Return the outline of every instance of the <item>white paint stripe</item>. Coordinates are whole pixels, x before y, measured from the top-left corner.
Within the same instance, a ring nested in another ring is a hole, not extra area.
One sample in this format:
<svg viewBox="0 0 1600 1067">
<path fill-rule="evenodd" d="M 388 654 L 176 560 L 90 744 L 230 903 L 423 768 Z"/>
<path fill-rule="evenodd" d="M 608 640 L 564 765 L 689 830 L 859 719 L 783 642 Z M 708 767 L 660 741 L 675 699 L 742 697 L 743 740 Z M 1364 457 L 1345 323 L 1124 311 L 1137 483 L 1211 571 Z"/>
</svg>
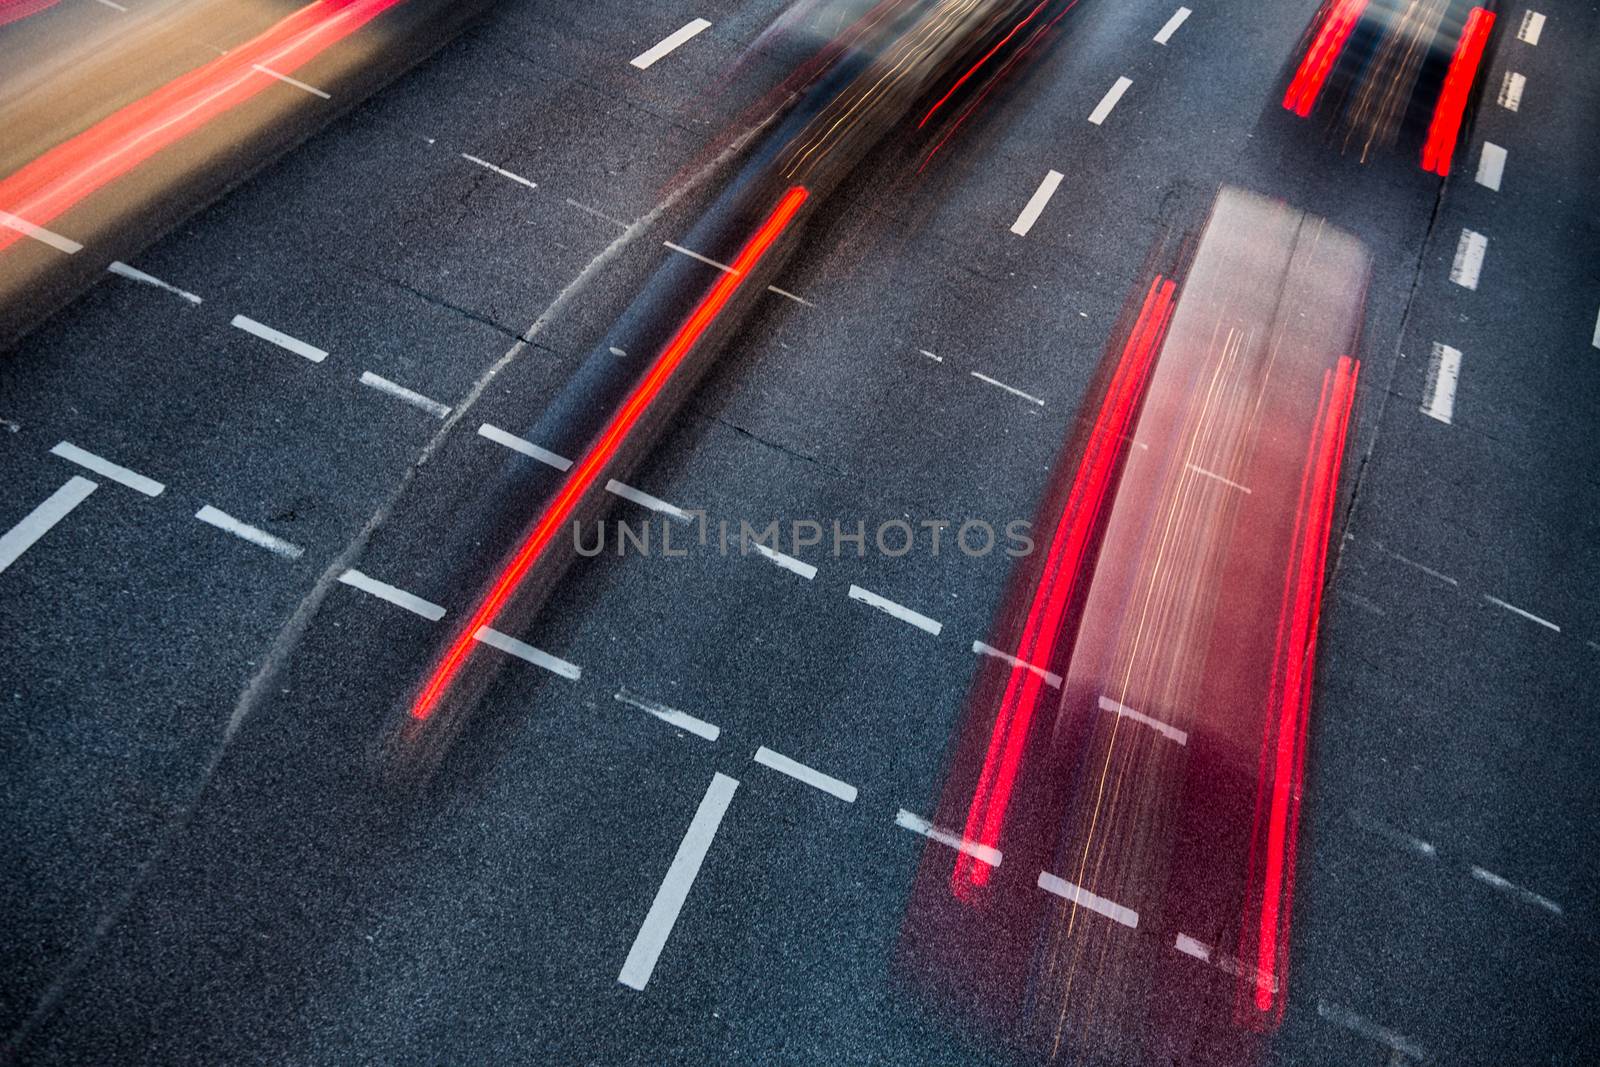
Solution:
<svg viewBox="0 0 1600 1067">
<path fill-rule="evenodd" d="M 538 189 L 537 183 L 530 180 L 478 157 L 465 153 L 461 153 L 462 158 L 531 189 Z"/>
<path fill-rule="evenodd" d="M 1564 914 L 1562 907 L 1552 900 L 1508 880 L 1479 866 L 1474 866 L 1470 869 L 1474 877 L 1496 889 L 1543 908 L 1559 916 Z"/>
<path fill-rule="evenodd" d="M 1101 125 L 1109 115 L 1132 83 L 1131 79 L 1124 76 L 1119 77 L 1117 81 L 1096 106 L 1089 116 L 1089 123 L 1097 125 Z"/>
<path fill-rule="evenodd" d="M 1600 348 L 1600 314 L 1597 314 L 1597 319 L 1595 329 L 1592 340 L 1593 347 Z"/>
<path fill-rule="evenodd" d="M 738 273 L 734 268 L 670 241 L 663 241 L 663 246 L 674 251 L 720 270 L 731 275 Z"/>
<path fill-rule="evenodd" d="M 1459 582 L 1454 578 L 1444 574 L 1391 550 L 1383 549 L 1386 553 L 1397 560 L 1453 587 L 1459 587 Z"/>
<path fill-rule="evenodd" d="M 1438 859 L 1437 849 L 1432 844 L 1396 829 L 1378 820 L 1370 818 L 1351 808 L 1348 813 L 1351 820 L 1358 826 L 1386 839 L 1399 846 L 1429 859 Z"/>
<path fill-rule="evenodd" d="M 272 69 L 260 64 L 252 64 L 253 69 L 322 99 L 332 99 L 329 93 L 290 76 Z"/>
<path fill-rule="evenodd" d="M 490 424 L 485 423 L 479 426 L 479 435 L 562 471 L 570 470 L 572 461 Z"/>
<path fill-rule="evenodd" d="M 150 497 L 158 496 L 165 490 L 163 484 L 120 465 L 115 464 L 66 441 L 62 441 L 51 449 L 51 454 L 76 464 Z"/>
<path fill-rule="evenodd" d="M 235 327 L 313 362 L 320 363 L 328 356 L 328 352 L 241 314 L 236 314 L 231 323 Z"/>
<path fill-rule="evenodd" d="M 1378 1025 L 1348 1010 L 1333 1004 L 1319 997 L 1317 1003 L 1318 1014 L 1325 1019 L 1369 1039 L 1387 1046 L 1399 1053 L 1417 1060 L 1426 1059 L 1426 1052 L 1413 1041 L 1393 1031 Z"/>
<path fill-rule="evenodd" d="M 1048 872 L 1041 871 L 1038 880 L 1038 887 L 1131 928 L 1137 928 L 1138 914 L 1133 910 L 1102 897 Z"/>
<path fill-rule="evenodd" d="M 1454 400 L 1459 374 L 1462 353 L 1453 347 L 1436 342 L 1432 345 L 1432 352 L 1425 390 L 1427 401 L 1419 410 L 1424 414 L 1445 424 L 1450 424 L 1452 420 Z"/>
<path fill-rule="evenodd" d="M 619 982 L 637 990 L 643 990 L 647 984 L 739 783 L 734 779 L 719 772 L 715 774 L 695 813 L 632 945 L 618 977 Z"/>
<path fill-rule="evenodd" d="M 802 298 L 795 294 L 786 290 L 777 287 L 773 285 L 769 285 L 767 290 L 773 293 L 787 298 L 809 308 L 817 308 L 815 304 Z"/>
<path fill-rule="evenodd" d="M 626 231 L 630 226 L 594 208 L 581 203 L 570 198 L 566 198 L 567 204 L 610 223 Z"/>
<path fill-rule="evenodd" d="M 195 513 L 194 518 L 288 559 L 298 559 L 303 553 L 303 548 L 260 529 L 242 522 L 210 505 L 205 505 Z"/>
<path fill-rule="evenodd" d="M 398 587 L 377 580 L 355 569 L 348 569 L 340 576 L 339 581 L 411 612 L 436 623 L 446 615 L 446 609 Z"/>
<path fill-rule="evenodd" d="M 979 641 L 974 640 L 972 647 L 974 653 L 991 656 L 1008 663 L 1015 668 L 1027 670 L 1039 676 L 1047 684 L 1057 689 L 1061 688 L 1062 679 L 1060 675 L 1024 661 L 1013 655 Z"/>
<path fill-rule="evenodd" d="M 487 626 L 481 626 L 474 634 L 475 640 L 515 656 L 564 678 L 575 681 L 581 678 L 581 670 L 578 666 Z"/>
<path fill-rule="evenodd" d="M 771 548 L 760 542 L 752 541 L 751 546 L 760 554 L 777 565 L 798 575 L 807 580 L 813 580 L 818 572 L 818 567 Z"/>
<path fill-rule="evenodd" d="M 1186 468 L 1196 473 L 1215 480 L 1232 488 L 1247 494 L 1253 493 L 1250 488 L 1207 469 L 1191 463 L 1185 463 Z"/>
<path fill-rule="evenodd" d="M 688 512 L 649 494 L 613 479 L 607 482 L 606 490 L 620 497 L 665 515 L 681 523 L 690 523 L 693 517 Z"/>
<path fill-rule="evenodd" d="M 1175 939 L 1174 947 L 1179 951 L 1206 962 L 1210 961 L 1210 948 L 1203 943 L 1180 932 Z"/>
<path fill-rule="evenodd" d="M 942 623 L 861 587 L 856 585 L 851 585 L 848 596 L 852 599 L 859 600 L 881 610 L 934 636 L 938 636 L 942 630 Z"/>
<path fill-rule="evenodd" d="M 1098 702 L 1101 709 L 1135 721 L 1153 729 L 1180 745 L 1186 745 L 1188 736 L 1186 732 L 1161 721 L 1147 716 L 1124 704 L 1107 696 L 1101 695 Z"/>
<path fill-rule="evenodd" d="M 1494 191 L 1500 191 L 1508 151 L 1503 147 L 1486 140 L 1482 146 L 1475 182 Z"/>
<path fill-rule="evenodd" d="M 97 483 L 76 474 L 0 537 L 0 574 L 4 571 L 45 534 L 97 488 Z"/>
<path fill-rule="evenodd" d="M 1487 248 L 1487 239 L 1483 234 L 1464 228 L 1460 237 L 1450 273 L 1450 280 L 1470 290 L 1477 288 L 1481 271 Z"/>
<path fill-rule="evenodd" d="M 128 8 L 114 0 L 97 0 L 103 5 L 119 12 L 126 13 Z"/>
<path fill-rule="evenodd" d="M 670 725 L 715 743 L 720 735 L 720 727 L 663 704 L 630 694 L 625 688 L 615 693 L 615 699 L 640 709 Z"/>
<path fill-rule="evenodd" d="M 82 250 L 82 244 L 6 211 L 0 210 L 0 224 L 67 254 L 74 254 Z"/>
<path fill-rule="evenodd" d="M 936 827 L 931 822 L 904 809 L 899 809 L 896 816 L 896 825 L 967 855 L 991 867 L 1000 867 L 1003 857 L 1000 850 L 968 840 L 959 835 Z"/>
<path fill-rule="evenodd" d="M 1484 594 L 1486 600 L 1494 604 L 1558 633 L 1562 631 L 1560 626 L 1550 621 L 1524 610 L 1496 597 Z"/>
<path fill-rule="evenodd" d="M 1517 34 L 1518 39 L 1532 46 L 1538 46 L 1546 20 L 1546 16 L 1530 9 L 1526 11 Z"/>
<path fill-rule="evenodd" d="M 1010 232 L 1018 236 L 1026 236 L 1039 217 L 1065 176 L 1060 172 L 1051 169 L 1041 182 L 1010 228 Z"/>
<path fill-rule="evenodd" d="M 113 261 L 108 267 L 109 272 L 134 281 L 168 291 L 196 306 L 203 302 L 200 296 L 177 287 L 120 261 Z"/>
<path fill-rule="evenodd" d="M 1338 596 L 1345 601 L 1373 614 L 1380 616 L 1386 616 L 1386 612 L 1381 606 L 1363 596 L 1344 590 L 1340 590 Z"/>
<path fill-rule="evenodd" d="M 691 21 L 630 61 L 633 66 L 639 69 L 646 69 L 695 36 L 710 27 L 711 23 L 703 18 L 696 18 Z"/>
<path fill-rule="evenodd" d="M 1166 45 L 1175 33 L 1192 13 L 1188 7 L 1179 7 L 1175 13 L 1155 36 L 1153 40 L 1160 45 Z"/>
<path fill-rule="evenodd" d="M 923 349 L 924 350 L 919 350 L 920 354 L 936 362 L 943 362 L 943 357 L 937 355 L 927 350 Z"/>
<path fill-rule="evenodd" d="M 758 748 L 753 758 L 757 762 L 849 803 L 853 803 L 858 796 L 856 787 L 812 768 L 763 746 Z"/>
<path fill-rule="evenodd" d="M 996 387 L 1036 405 L 1043 407 L 1045 401 L 988 376 L 976 371 L 970 371 L 971 375 L 979 380 Z"/>
<path fill-rule="evenodd" d="M 400 385 L 369 371 L 364 371 L 360 379 L 360 383 L 395 397 L 440 419 L 447 417 L 451 411 L 451 407 Z"/>
<path fill-rule="evenodd" d="M 1526 78 L 1520 73 L 1507 71 L 1497 98 L 1498 103 L 1503 107 L 1513 112 L 1518 111 L 1526 83 Z"/>
</svg>

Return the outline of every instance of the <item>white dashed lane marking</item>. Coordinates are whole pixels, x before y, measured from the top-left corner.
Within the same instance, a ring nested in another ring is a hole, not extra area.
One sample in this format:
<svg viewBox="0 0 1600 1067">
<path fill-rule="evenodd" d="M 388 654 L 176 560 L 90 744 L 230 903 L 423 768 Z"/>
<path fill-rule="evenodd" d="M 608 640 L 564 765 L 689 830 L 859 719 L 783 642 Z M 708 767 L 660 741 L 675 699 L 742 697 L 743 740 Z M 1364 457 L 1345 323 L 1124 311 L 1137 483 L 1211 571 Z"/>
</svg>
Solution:
<svg viewBox="0 0 1600 1067">
<path fill-rule="evenodd" d="M 1453 347 L 1436 342 L 1432 345 L 1432 354 L 1425 389 L 1426 401 L 1419 410 L 1429 417 L 1449 425 L 1452 420 L 1455 394 L 1459 375 L 1462 353 Z"/>
<path fill-rule="evenodd" d="M 538 189 L 537 183 L 478 157 L 465 153 L 461 153 L 462 158 L 494 173 L 531 189 Z"/>
<path fill-rule="evenodd" d="M 678 253 L 715 268 L 727 274 L 737 274 L 733 267 L 720 262 L 671 241 L 663 241 L 663 246 L 670 250 Z"/>
<path fill-rule="evenodd" d="M 693 521 L 693 516 L 688 512 L 641 490 L 630 486 L 613 479 L 608 482 L 605 489 L 612 494 L 664 515 L 685 525 Z"/>
<path fill-rule="evenodd" d="M 479 426 L 479 435 L 561 471 L 571 469 L 572 461 L 495 426 L 486 423 Z"/>
<path fill-rule="evenodd" d="M 1507 71 L 1498 94 L 1497 101 L 1499 105 L 1513 112 L 1518 111 L 1526 83 L 1526 78 L 1520 73 Z"/>
<path fill-rule="evenodd" d="M 1518 40 L 1533 46 L 1538 46 L 1546 20 L 1546 16 L 1530 9 L 1526 11 L 1520 24 L 1517 36 Z"/>
<path fill-rule="evenodd" d="M 1186 745 L 1188 736 L 1186 732 L 1142 713 L 1110 697 L 1102 695 L 1097 703 L 1101 710 L 1108 711 L 1148 727 L 1180 745 Z"/>
<path fill-rule="evenodd" d="M 754 761 L 849 803 L 853 803 L 858 795 L 856 787 L 812 768 L 763 746 L 757 749 L 753 757 Z"/>
<path fill-rule="evenodd" d="M 241 330 L 313 362 L 320 363 L 328 357 L 328 352 L 239 313 L 232 320 L 231 325 Z"/>
<path fill-rule="evenodd" d="M 702 18 L 696 18 L 691 21 L 630 61 L 631 65 L 639 69 L 646 69 L 709 27 L 712 23 Z"/>
<path fill-rule="evenodd" d="M 807 580 L 813 580 L 818 572 L 817 567 L 772 548 L 758 541 L 752 541 L 751 546 L 762 556 L 782 568 L 798 575 Z"/>
<path fill-rule="evenodd" d="M 1032 195 L 1011 227 L 1011 232 L 1018 236 L 1026 236 L 1043 211 L 1064 177 L 1061 172 L 1050 170 Z"/>
<path fill-rule="evenodd" d="M 450 414 L 451 407 L 400 385 L 369 371 L 363 371 L 360 380 L 361 384 L 387 394 L 428 413 L 439 419 L 444 419 Z"/>
<path fill-rule="evenodd" d="M 0 225 L 10 228 L 66 254 L 74 254 L 82 250 L 83 244 L 6 211 L 0 210 Z"/>
<path fill-rule="evenodd" d="M 615 693 L 615 699 L 639 709 L 668 724 L 709 741 L 715 742 L 720 735 L 720 728 L 677 709 L 630 693 L 625 688 Z"/>
<path fill-rule="evenodd" d="M 283 73 L 259 64 L 252 64 L 253 69 L 260 73 L 267 75 L 302 91 L 326 100 L 331 98 L 329 93 Z"/>
<path fill-rule="evenodd" d="M 1450 281 L 1471 290 L 1476 290 L 1478 285 L 1488 243 L 1487 237 L 1480 233 L 1464 228 L 1459 239 L 1450 274 Z"/>
<path fill-rule="evenodd" d="M 1479 164 L 1475 178 L 1476 183 L 1494 191 L 1500 192 L 1507 155 L 1506 149 L 1486 140 L 1482 146 Z"/>
<path fill-rule="evenodd" d="M 1000 867 L 1003 854 L 998 849 L 971 841 L 958 834 L 936 827 L 928 820 L 904 809 L 899 809 L 896 816 L 896 825 L 969 856 L 991 867 Z"/>
<path fill-rule="evenodd" d="M 1550 899 L 1512 882 L 1482 867 L 1472 866 L 1471 871 L 1474 878 L 1495 889 L 1528 903 L 1538 906 L 1558 916 L 1565 914 L 1560 905 Z"/>
<path fill-rule="evenodd" d="M 1114 84 L 1097 105 L 1090 115 L 1088 120 L 1091 124 L 1102 125 L 1132 83 L 1130 78 L 1122 75 Z"/>
<path fill-rule="evenodd" d="M 1427 1058 L 1423 1048 L 1410 1039 L 1394 1031 L 1376 1024 L 1353 1012 L 1318 997 L 1317 1004 L 1318 1015 L 1328 1021 L 1388 1047 L 1398 1054 L 1420 1061 Z"/>
<path fill-rule="evenodd" d="M 348 569 L 340 576 L 339 581 L 436 623 L 446 615 L 446 609 L 398 587 L 374 579 L 358 570 Z"/>
<path fill-rule="evenodd" d="M 1186 468 L 1195 473 L 1214 480 L 1219 483 L 1248 495 L 1252 494 L 1252 490 L 1242 484 L 1232 480 L 1210 470 L 1191 463 L 1185 463 Z"/>
<path fill-rule="evenodd" d="M 4 571 L 97 488 L 97 482 L 75 475 L 0 537 L 0 574 Z"/>
<path fill-rule="evenodd" d="M 1174 34 L 1182 25 L 1192 13 L 1188 7 L 1179 7 L 1175 13 L 1154 37 L 1154 42 L 1164 46 L 1168 43 Z"/>
<path fill-rule="evenodd" d="M 980 641 L 974 641 L 972 647 L 974 653 L 997 658 L 1016 668 L 1024 669 L 1037 675 L 1047 684 L 1059 690 L 1063 681 L 1061 676 L 1042 667 L 1028 663 L 1011 654 L 988 645 Z"/>
<path fill-rule="evenodd" d="M 172 293 L 194 305 L 198 305 L 203 302 L 200 296 L 182 289 L 120 261 L 114 261 L 107 268 L 109 272 L 133 281 L 158 288 Z"/>
<path fill-rule="evenodd" d="M 487 626 L 481 626 L 473 636 L 476 641 L 488 645 L 569 680 L 576 681 L 581 678 L 581 670 L 578 666 Z"/>
<path fill-rule="evenodd" d="M 1095 894 L 1073 883 L 1048 872 L 1040 871 L 1037 884 L 1040 888 L 1113 920 L 1130 928 L 1137 928 L 1139 914 L 1130 908 Z"/>
<path fill-rule="evenodd" d="M 159 496 L 166 489 L 163 484 L 120 465 L 115 464 L 66 441 L 62 441 L 51 449 L 51 454 L 119 483 L 149 497 Z"/>
<path fill-rule="evenodd" d="M 938 636 L 942 631 L 942 623 L 857 585 L 851 585 L 848 594 L 850 599 L 861 601 L 934 636 Z"/>
<path fill-rule="evenodd" d="M 1490 603 L 1500 607 L 1537 624 L 1558 633 L 1561 632 L 1561 626 L 1491 595 L 1484 594 L 1484 599 Z"/>
<path fill-rule="evenodd" d="M 193 516 L 198 520 L 290 560 L 298 559 L 303 553 L 303 548 L 260 529 L 245 523 L 210 505 L 205 505 Z"/>
<path fill-rule="evenodd" d="M 1014 387 L 999 381 L 977 371 L 970 371 L 971 376 L 985 383 L 998 388 L 1037 406 L 1044 407 L 1045 401 Z"/>
</svg>

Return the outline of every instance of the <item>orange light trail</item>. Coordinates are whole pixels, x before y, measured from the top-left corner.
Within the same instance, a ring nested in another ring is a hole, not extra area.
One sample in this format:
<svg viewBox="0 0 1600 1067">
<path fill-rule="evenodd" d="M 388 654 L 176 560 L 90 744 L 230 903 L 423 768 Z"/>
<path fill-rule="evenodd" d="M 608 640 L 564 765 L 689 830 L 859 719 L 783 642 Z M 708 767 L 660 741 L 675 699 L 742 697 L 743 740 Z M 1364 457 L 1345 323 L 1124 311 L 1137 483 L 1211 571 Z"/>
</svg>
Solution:
<svg viewBox="0 0 1600 1067">
<path fill-rule="evenodd" d="M 1469 14 L 1455 51 L 1436 106 L 1422 154 L 1422 167 L 1441 176 L 1448 176 L 1461 124 L 1471 88 L 1475 80 L 1495 18 L 1494 14 L 1481 7 L 1475 7 Z"/>
<path fill-rule="evenodd" d="M 1334 64 L 1364 11 L 1369 0 L 1338 0 L 1328 12 L 1311 45 L 1298 68 L 1285 95 L 1283 106 L 1303 118 L 1309 116 Z"/>
</svg>

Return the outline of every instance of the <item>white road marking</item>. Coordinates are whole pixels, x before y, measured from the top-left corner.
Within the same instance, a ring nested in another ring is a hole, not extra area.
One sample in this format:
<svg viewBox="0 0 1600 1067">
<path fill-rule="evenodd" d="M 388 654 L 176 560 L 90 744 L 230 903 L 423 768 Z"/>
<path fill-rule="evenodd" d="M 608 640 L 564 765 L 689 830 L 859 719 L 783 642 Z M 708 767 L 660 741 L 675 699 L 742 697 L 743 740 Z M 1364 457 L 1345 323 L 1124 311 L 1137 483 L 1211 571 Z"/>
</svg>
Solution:
<svg viewBox="0 0 1600 1067">
<path fill-rule="evenodd" d="M 919 350 L 920 354 L 936 362 L 943 362 L 943 357 L 937 355 L 925 349 L 923 350 Z"/>
<path fill-rule="evenodd" d="M 1520 73 L 1507 71 L 1504 78 L 1496 101 L 1503 107 L 1514 112 L 1519 110 L 1521 100 L 1526 83 L 1526 78 Z"/>
<path fill-rule="evenodd" d="M 773 285 L 768 285 L 767 290 L 773 293 L 785 297 L 802 305 L 814 309 L 817 305 L 800 297 L 793 293 L 777 287 Z"/>
<path fill-rule="evenodd" d="M 996 387 L 1038 406 L 1043 407 L 1045 403 L 1043 400 L 1029 394 L 981 373 L 976 371 L 970 371 L 971 375 L 979 380 Z"/>
<path fill-rule="evenodd" d="M 709 741 L 715 742 L 721 734 L 719 727 L 666 705 L 631 694 L 625 688 L 615 693 L 615 699 L 640 709 L 668 724 Z"/>
<path fill-rule="evenodd" d="M 1124 76 L 1118 78 L 1117 82 L 1112 86 L 1090 114 L 1088 121 L 1092 124 L 1101 125 L 1109 115 L 1132 83 L 1131 79 Z"/>
<path fill-rule="evenodd" d="M 102 5 L 122 13 L 126 13 L 129 9 L 120 3 L 116 3 L 115 0 L 98 0 Z"/>
<path fill-rule="evenodd" d="M 1445 424 L 1451 424 L 1454 400 L 1459 374 L 1462 352 L 1452 347 L 1435 341 L 1432 347 L 1432 353 L 1425 387 L 1426 403 L 1419 408 L 1422 413 Z"/>
<path fill-rule="evenodd" d="M 1235 957 L 1216 952 L 1212 947 L 1188 935 L 1180 933 L 1174 939 L 1174 949 L 1213 965 L 1225 973 L 1244 978 L 1257 986 L 1264 986 L 1276 993 L 1280 987 L 1277 977 L 1265 975 L 1257 968 L 1247 964 Z"/>
<path fill-rule="evenodd" d="M 490 424 L 485 423 L 479 426 L 479 435 L 562 471 L 570 470 L 572 461 Z"/>
<path fill-rule="evenodd" d="M 2 573 L 45 534 L 97 488 L 97 482 L 75 475 L 0 537 L 0 573 Z"/>
<path fill-rule="evenodd" d="M 815 566 L 771 548 L 757 541 L 751 541 L 751 546 L 761 555 L 782 568 L 790 571 L 807 580 L 814 579 L 819 569 Z"/>
<path fill-rule="evenodd" d="M 1463 228 L 1450 273 L 1450 281 L 1471 290 L 1477 289 L 1481 271 L 1487 248 L 1487 237 L 1480 233 Z"/>
<path fill-rule="evenodd" d="M 177 287 L 120 261 L 113 261 L 107 268 L 109 272 L 134 281 L 168 291 L 196 306 L 203 302 L 200 296 Z"/>
<path fill-rule="evenodd" d="M 596 209 L 569 198 L 565 198 L 567 204 L 610 223 L 625 231 L 630 227 L 626 224 Z"/>
<path fill-rule="evenodd" d="M 1486 140 L 1482 147 L 1475 182 L 1494 191 L 1500 191 L 1504 169 L 1507 158 L 1507 149 Z"/>
<path fill-rule="evenodd" d="M 899 809 L 896 816 L 896 825 L 926 837 L 931 840 L 956 850 L 992 867 L 1000 867 L 1003 857 L 1001 851 L 993 847 L 973 842 L 957 834 L 936 827 L 930 821 L 903 809 Z"/>
<path fill-rule="evenodd" d="M 564 678 L 574 681 L 580 680 L 581 670 L 578 666 L 487 626 L 481 626 L 474 634 L 475 640 L 515 656 Z"/>
<path fill-rule="evenodd" d="M 400 385 L 369 371 L 364 371 L 359 379 L 362 384 L 388 394 L 441 419 L 449 415 L 451 407 Z"/>
<path fill-rule="evenodd" d="M 222 530 L 290 560 L 298 559 L 303 553 L 303 548 L 241 521 L 210 505 L 205 505 L 195 513 L 195 518 L 216 528 Z"/>
<path fill-rule="evenodd" d="M 1600 314 L 1597 314 L 1597 320 L 1592 342 L 1593 347 L 1600 348 Z"/>
<path fill-rule="evenodd" d="M 1061 172 L 1050 170 L 1032 195 L 1011 227 L 1009 231 L 1018 236 L 1026 236 L 1039 217 L 1064 177 Z"/>
<path fill-rule="evenodd" d="M 82 244 L 6 211 L 0 210 L 0 225 L 17 231 L 31 238 L 67 254 L 75 254 L 83 248 Z"/>
<path fill-rule="evenodd" d="M 861 587 L 852 584 L 848 594 L 850 599 L 859 600 L 934 636 L 938 636 L 942 630 L 942 623 Z"/>
<path fill-rule="evenodd" d="M 1426 1059 L 1426 1052 L 1412 1040 L 1366 1019 L 1346 1009 L 1333 1004 L 1319 997 L 1317 1001 L 1317 1011 L 1322 1018 L 1390 1048 L 1396 1052 L 1417 1060 Z"/>
<path fill-rule="evenodd" d="M 1444 574 L 1391 550 L 1385 548 L 1383 551 L 1397 560 L 1453 587 L 1459 587 L 1459 583 L 1456 579 Z"/>
<path fill-rule="evenodd" d="M 236 314 L 230 324 L 235 327 L 318 364 L 326 359 L 329 353 L 323 350 L 241 314 Z"/>
<path fill-rule="evenodd" d="M 1187 745 L 1187 732 L 1143 714 L 1108 696 L 1100 695 L 1098 704 L 1101 709 L 1132 720 L 1147 726 L 1180 745 Z"/>
<path fill-rule="evenodd" d="M 1102 897 L 1048 872 L 1041 871 L 1038 880 L 1038 887 L 1131 928 L 1137 928 L 1138 914 L 1133 910 Z"/>
<path fill-rule="evenodd" d="M 332 99 L 329 93 L 290 76 L 272 69 L 260 64 L 252 64 L 253 69 L 322 99 Z"/>
<path fill-rule="evenodd" d="M 974 653 L 991 656 L 1008 663 L 1014 667 L 1027 670 L 1039 676 L 1047 684 L 1059 690 L 1063 683 L 1061 676 L 1042 667 L 1025 662 L 1017 657 L 979 641 L 974 641 L 972 647 Z"/>
<path fill-rule="evenodd" d="M 646 69 L 695 36 L 710 27 L 711 23 L 703 18 L 696 18 L 691 21 L 630 61 L 633 66 L 639 69 Z"/>
<path fill-rule="evenodd" d="M 51 449 L 51 454 L 69 461 L 121 484 L 149 497 L 159 496 L 166 488 L 163 484 L 120 465 L 115 464 L 66 441 L 62 441 Z"/>
<path fill-rule="evenodd" d="M 632 945 L 618 977 L 619 982 L 639 991 L 645 988 L 729 805 L 740 782 L 719 772 L 715 774 L 695 813 Z"/>
<path fill-rule="evenodd" d="M 1491 603 L 1503 608 L 1558 633 L 1562 632 L 1560 626 L 1550 621 L 1524 610 L 1496 597 L 1484 594 L 1485 599 Z"/>
<path fill-rule="evenodd" d="M 1348 813 L 1351 821 L 1360 827 L 1385 838 L 1406 849 L 1429 859 L 1438 859 L 1437 849 L 1432 844 L 1398 830 L 1378 820 L 1366 817 L 1352 808 Z"/>
<path fill-rule="evenodd" d="M 1530 9 L 1526 11 L 1519 27 L 1517 36 L 1519 40 L 1534 46 L 1538 45 L 1546 20 L 1546 16 Z"/>
<path fill-rule="evenodd" d="M 1212 479 L 1248 495 L 1252 493 L 1250 488 L 1207 469 L 1191 463 L 1185 463 L 1186 468 L 1196 473 Z"/>
<path fill-rule="evenodd" d="M 649 494 L 613 479 L 605 487 L 608 492 L 685 524 L 691 523 L 693 517 L 688 512 Z"/>
<path fill-rule="evenodd" d="M 853 803 L 858 798 L 856 787 L 812 768 L 763 746 L 758 749 L 753 757 L 754 761 L 764 765 L 849 803 Z"/>
<path fill-rule="evenodd" d="M 725 273 L 732 274 L 738 273 L 734 268 L 670 241 L 663 241 L 663 246 L 671 250 L 716 268 Z"/>
<path fill-rule="evenodd" d="M 1206 962 L 1210 962 L 1210 948 L 1203 943 L 1180 932 L 1175 939 L 1174 947 L 1179 951 Z"/>
<path fill-rule="evenodd" d="M 1341 589 L 1337 595 L 1342 599 L 1370 613 L 1380 616 L 1386 616 L 1386 612 L 1383 608 L 1374 602 L 1357 594 Z"/>
<path fill-rule="evenodd" d="M 478 157 L 465 153 L 461 153 L 461 157 L 466 160 L 531 189 L 538 189 L 537 183 L 530 180 Z"/>
<path fill-rule="evenodd" d="M 1175 13 L 1155 36 L 1153 40 L 1160 45 L 1166 45 L 1175 33 L 1192 13 L 1188 7 L 1179 7 Z"/>
<path fill-rule="evenodd" d="M 447 613 L 444 607 L 425 600 L 403 589 L 375 579 L 356 569 L 348 569 L 340 576 L 339 581 L 436 623 Z"/>
</svg>

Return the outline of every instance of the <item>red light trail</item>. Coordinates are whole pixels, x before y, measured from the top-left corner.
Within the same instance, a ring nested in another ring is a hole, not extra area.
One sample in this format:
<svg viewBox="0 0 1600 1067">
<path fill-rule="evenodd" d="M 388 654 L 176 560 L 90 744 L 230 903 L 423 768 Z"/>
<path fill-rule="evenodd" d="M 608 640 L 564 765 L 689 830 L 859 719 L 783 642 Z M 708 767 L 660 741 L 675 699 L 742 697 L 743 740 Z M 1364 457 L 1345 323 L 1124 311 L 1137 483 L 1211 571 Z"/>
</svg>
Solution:
<svg viewBox="0 0 1600 1067">
<path fill-rule="evenodd" d="M 1469 14 L 1455 51 L 1438 100 L 1422 152 L 1422 167 L 1441 176 L 1448 176 L 1465 109 L 1495 18 L 1494 14 L 1481 7 L 1475 7 Z"/>
<path fill-rule="evenodd" d="M 1283 106 L 1303 118 L 1309 116 L 1333 66 L 1367 5 L 1367 0 L 1337 0 L 1325 16 L 1311 46 L 1307 51 L 1285 95 Z"/>
</svg>

